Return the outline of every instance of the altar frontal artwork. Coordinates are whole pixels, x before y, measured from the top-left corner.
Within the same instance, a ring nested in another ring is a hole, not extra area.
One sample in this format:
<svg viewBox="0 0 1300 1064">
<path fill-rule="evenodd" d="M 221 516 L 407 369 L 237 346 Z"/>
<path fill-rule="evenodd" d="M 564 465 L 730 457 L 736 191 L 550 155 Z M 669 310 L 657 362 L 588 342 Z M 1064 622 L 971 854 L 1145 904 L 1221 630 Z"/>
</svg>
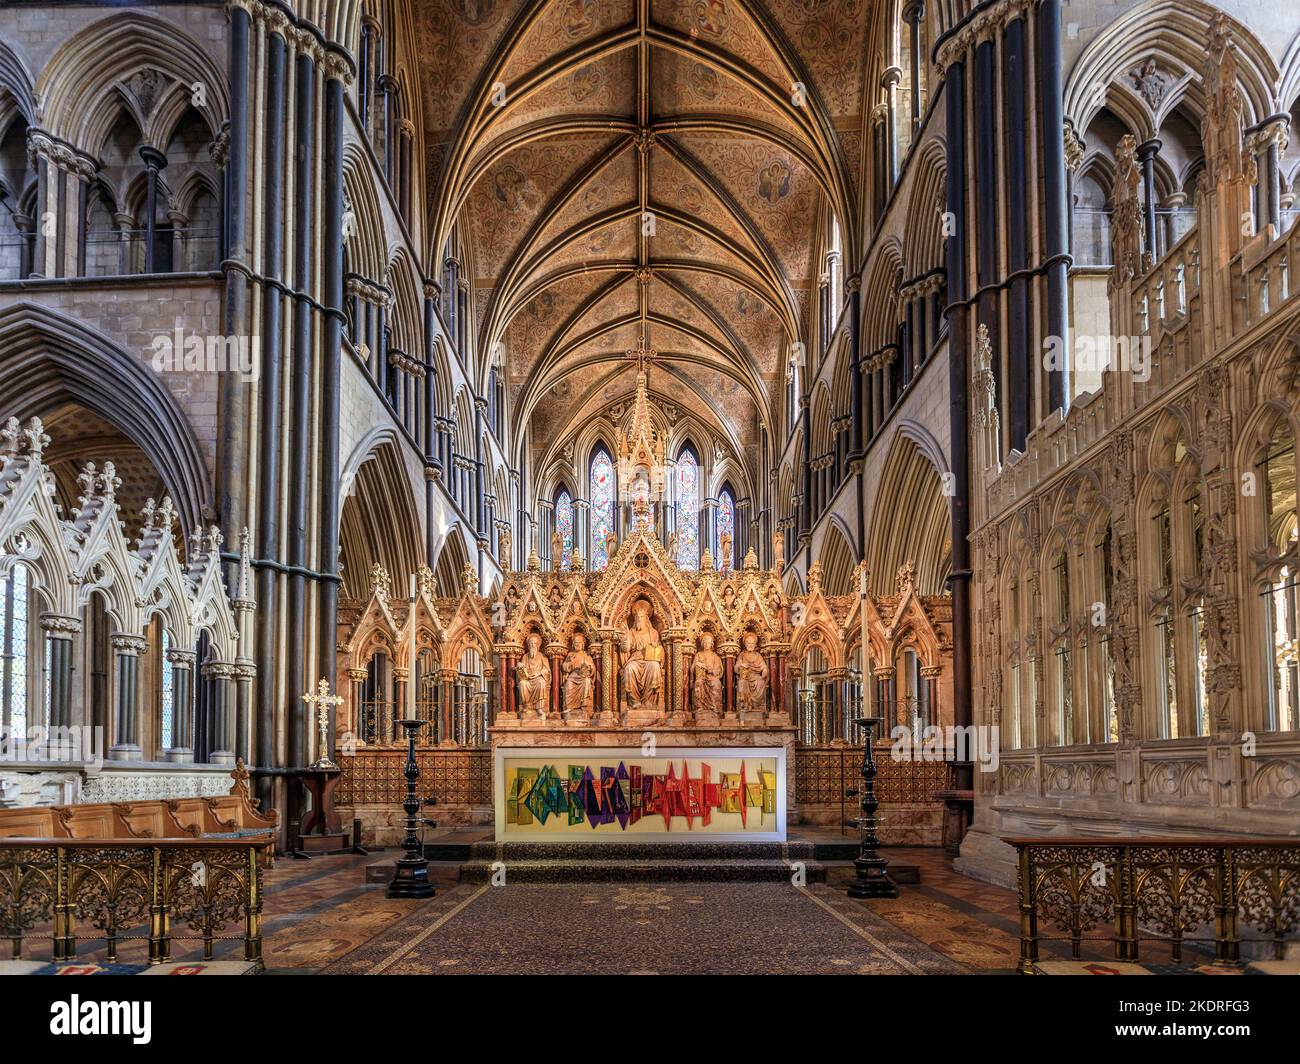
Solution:
<svg viewBox="0 0 1300 1064">
<path fill-rule="evenodd" d="M 778 757 L 696 757 L 628 758 L 597 755 L 589 757 L 505 758 L 501 774 L 505 836 L 537 836 L 644 835 L 650 833 L 767 834 L 779 831 L 784 813 Z"/>
</svg>

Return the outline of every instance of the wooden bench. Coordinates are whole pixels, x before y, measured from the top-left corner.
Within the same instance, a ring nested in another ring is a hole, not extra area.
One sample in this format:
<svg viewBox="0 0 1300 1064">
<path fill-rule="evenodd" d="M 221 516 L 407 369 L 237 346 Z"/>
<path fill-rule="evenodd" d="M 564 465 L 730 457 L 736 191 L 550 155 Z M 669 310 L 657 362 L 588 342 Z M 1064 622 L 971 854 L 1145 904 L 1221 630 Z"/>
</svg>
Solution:
<svg viewBox="0 0 1300 1064">
<path fill-rule="evenodd" d="M 261 813 L 249 795 L 247 771 L 240 761 L 232 774 L 233 783 L 229 794 L 222 796 L 107 803 L 97 803 L 0 809 L 0 838 L 74 839 L 78 840 L 236 838 L 256 838 L 273 834 L 278 824 L 278 814 L 273 810 L 268 816 Z"/>
</svg>

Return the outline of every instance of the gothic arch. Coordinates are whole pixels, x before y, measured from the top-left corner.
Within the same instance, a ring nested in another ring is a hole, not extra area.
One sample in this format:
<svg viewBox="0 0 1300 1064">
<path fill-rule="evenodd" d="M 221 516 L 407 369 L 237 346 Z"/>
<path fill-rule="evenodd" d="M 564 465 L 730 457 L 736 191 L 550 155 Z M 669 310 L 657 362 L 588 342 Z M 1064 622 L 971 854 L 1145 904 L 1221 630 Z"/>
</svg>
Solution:
<svg viewBox="0 0 1300 1064">
<path fill-rule="evenodd" d="M 213 510 L 211 483 L 203 450 L 184 412 L 163 383 L 161 375 L 86 325 L 46 307 L 22 301 L 0 312 L 0 349 L 6 353 L 0 363 L 0 393 L 11 401 L 6 414 L 23 419 L 43 415 L 67 400 L 81 404 L 120 429 L 148 457 L 163 478 L 185 529 L 197 528 Z"/>
<path fill-rule="evenodd" d="M 936 440 L 917 425 L 905 430 L 901 425 L 891 442 L 874 497 L 870 505 L 866 555 L 872 590 L 876 595 L 891 595 L 897 571 L 908 561 L 916 564 L 915 584 L 919 595 L 943 594 L 951 557 L 949 504 L 943 489 L 942 474 L 946 472 Z"/>
<path fill-rule="evenodd" d="M 37 84 L 37 97 L 41 102 L 41 119 L 48 132 L 86 151 L 95 152 L 106 137 L 111 123 L 124 101 L 132 106 L 141 121 L 141 132 L 147 142 L 157 146 L 179 113 L 174 107 L 191 103 L 194 83 L 204 85 L 207 106 L 199 109 L 211 129 L 219 129 L 229 118 L 228 80 L 225 72 L 195 40 L 174 25 L 137 12 L 112 14 L 84 28 L 64 42 L 46 65 Z M 137 93 L 132 101 L 122 87 L 148 70 L 160 73 L 172 81 L 146 109 Z"/>
<path fill-rule="evenodd" d="M 340 517 L 340 541 L 343 560 L 343 594 L 353 598 L 365 598 L 369 589 L 372 566 L 379 563 L 399 583 L 424 563 L 420 518 L 416 510 L 400 442 L 393 429 L 376 429 L 361 440 L 345 464 L 342 479 L 345 494 Z M 405 586 L 396 586 L 396 594 L 405 595 Z"/>
</svg>

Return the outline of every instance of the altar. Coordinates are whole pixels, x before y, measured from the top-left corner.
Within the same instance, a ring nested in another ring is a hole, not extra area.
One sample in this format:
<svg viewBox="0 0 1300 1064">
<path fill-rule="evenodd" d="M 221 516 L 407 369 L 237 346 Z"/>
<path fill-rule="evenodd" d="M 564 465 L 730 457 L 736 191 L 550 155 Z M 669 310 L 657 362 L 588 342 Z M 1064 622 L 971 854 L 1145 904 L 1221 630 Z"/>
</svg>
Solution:
<svg viewBox="0 0 1300 1064">
<path fill-rule="evenodd" d="M 671 533 L 664 537 L 663 441 L 651 430 L 641 378 L 629 432 L 618 439 L 618 484 L 629 486 L 599 569 L 589 569 L 576 545 L 552 542 L 550 562 L 543 566 L 534 541 L 522 569 L 504 573 L 490 595 L 481 595 L 476 570 L 467 565 L 455 595 L 438 594 L 427 566 L 412 575 L 409 599 L 395 597 L 388 574 L 376 565 L 369 600 L 341 606 L 339 672 L 352 680 L 339 720 L 342 805 L 375 845 L 391 844 L 399 835 L 403 751 L 394 747 L 399 716 L 425 721 L 417 740 L 421 795 L 435 802 L 443 825 L 494 825 L 497 841 L 784 839 L 787 821 L 840 825 L 852 809 L 846 793 L 857 786 L 857 733 L 851 723 L 865 697 L 888 721 L 945 720 L 950 686 L 950 605 L 946 597 L 917 595 L 907 566 L 899 571 L 896 595 L 867 595 L 864 565 L 851 573 L 859 594 L 825 594 L 819 560 L 809 567 L 806 590 L 789 596 L 783 585 L 784 543 L 780 530 L 773 535 L 770 564 L 760 567 L 752 546 L 735 567 L 729 541 L 718 565 L 705 549 L 696 568 L 679 568 Z M 939 785 L 925 763 L 887 765 L 898 781 L 894 793 L 914 823 Z"/>
</svg>

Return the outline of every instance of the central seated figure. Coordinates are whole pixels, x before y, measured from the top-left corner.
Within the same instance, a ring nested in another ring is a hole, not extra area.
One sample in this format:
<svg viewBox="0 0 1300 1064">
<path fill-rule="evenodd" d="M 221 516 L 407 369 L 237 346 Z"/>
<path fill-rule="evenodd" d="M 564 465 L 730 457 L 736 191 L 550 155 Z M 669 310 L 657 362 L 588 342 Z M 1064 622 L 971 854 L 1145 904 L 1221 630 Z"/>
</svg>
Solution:
<svg viewBox="0 0 1300 1064">
<path fill-rule="evenodd" d="M 651 620 L 651 606 L 648 600 L 641 598 L 633 606 L 631 623 L 622 640 L 623 663 L 622 670 L 622 689 L 626 711 L 633 712 L 663 714 L 663 665 L 664 651 L 657 632 Z"/>
</svg>

